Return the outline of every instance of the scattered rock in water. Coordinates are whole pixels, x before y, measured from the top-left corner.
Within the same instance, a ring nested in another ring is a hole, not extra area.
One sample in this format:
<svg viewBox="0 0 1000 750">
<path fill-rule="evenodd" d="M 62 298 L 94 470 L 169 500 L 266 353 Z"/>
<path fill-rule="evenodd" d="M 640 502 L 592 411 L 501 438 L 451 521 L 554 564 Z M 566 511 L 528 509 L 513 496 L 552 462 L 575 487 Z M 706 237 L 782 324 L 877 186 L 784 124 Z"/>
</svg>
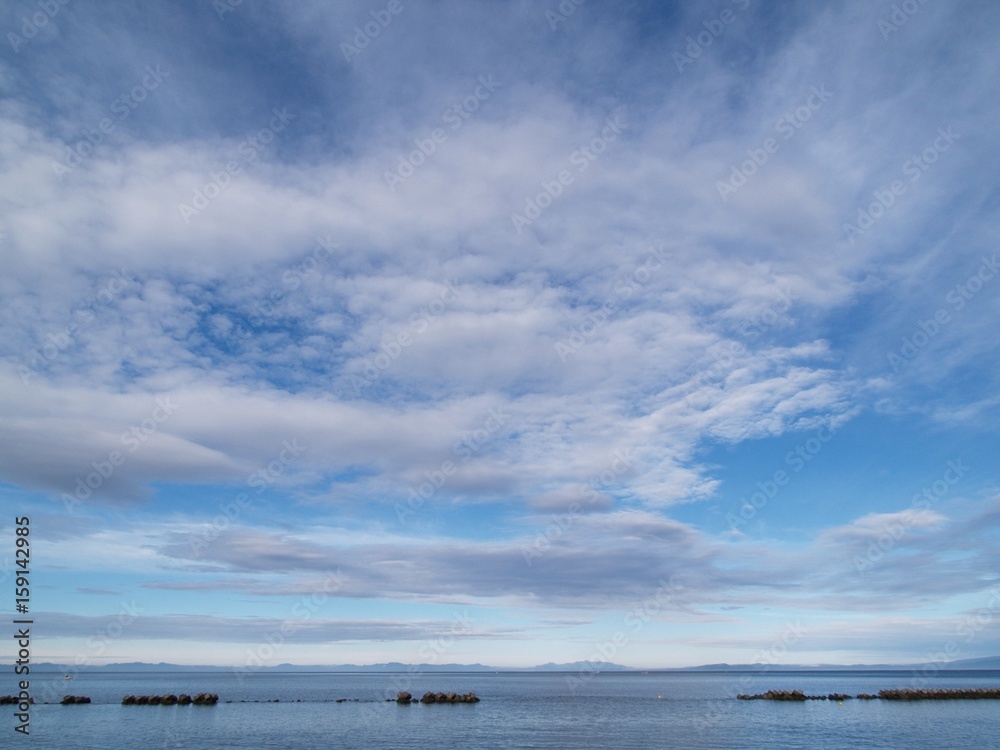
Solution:
<svg viewBox="0 0 1000 750">
<path fill-rule="evenodd" d="M 61 705 L 84 704 L 91 704 L 91 697 L 67 695 L 61 699 Z"/>
</svg>

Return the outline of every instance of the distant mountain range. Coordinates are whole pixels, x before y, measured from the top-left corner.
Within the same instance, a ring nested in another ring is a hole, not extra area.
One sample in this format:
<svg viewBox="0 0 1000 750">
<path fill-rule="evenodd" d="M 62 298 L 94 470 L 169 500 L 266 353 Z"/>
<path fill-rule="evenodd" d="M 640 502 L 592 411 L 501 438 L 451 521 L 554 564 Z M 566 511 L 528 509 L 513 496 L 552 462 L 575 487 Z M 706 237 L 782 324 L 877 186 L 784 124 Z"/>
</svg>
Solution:
<svg viewBox="0 0 1000 750">
<path fill-rule="evenodd" d="M 884 670 L 907 671 L 927 668 L 927 662 L 904 665 L 895 664 L 807 665 L 729 664 L 723 663 L 681 668 L 652 668 L 644 670 L 611 663 L 579 661 L 559 664 L 551 663 L 525 668 L 498 667 L 479 664 L 422 664 L 412 665 L 395 662 L 367 665 L 304 665 L 282 664 L 255 669 L 261 672 L 355 672 L 388 673 L 413 671 L 424 672 L 558 672 L 599 671 L 612 672 L 747 671 L 835 671 Z M 180 665 L 161 662 L 156 664 L 139 662 L 84 667 L 86 671 L 129 672 L 226 672 L 234 670 L 232 666 Z M 957 660 L 941 664 L 939 668 L 950 670 L 972 670 L 979 669 L 1000 670 L 1000 656 Z M 71 672 L 71 666 L 51 663 L 32 664 L 32 672 Z"/>
<path fill-rule="evenodd" d="M 628 667 L 605 662 L 581 662 L 562 664 L 550 663 L 533 667 L 523 668 L 499 667 L 480 664 L 418 664 L 414 665 L 395 662 L 366 665 L 343 664 L 339 665 L 304 665 L 282 664 L 257 668 L 251 670 L 257 672 L 346 672 L 395 673 L 411 671 L 452 673 L 457 672 L 533 672 L 537 671 L 550 672 L 589 670 L 608 671 L 631 671 Z M 233 666 L 195 665 L 179 665 L 162 662 L 158 663 L 131 662 L 85 667 L 86 670 L 96 670 L 120 672 L 147 672 L 151 671 L 174 672 L 226 672 L 234 670 Z M 44 662 L 32 666 L 32 672 L 67 672 L 70 668 L 66 665 Z"/>
<path fill-rule="evenodd" d="M 656 670 L 659 671 L 758 671 L 762 670 L 775 671 L 858 671 L 862 670 L 873 671 L 909 671 L 928 668 L 929 661 L 911 664 L 861 664 L 841 665 L 829 664 L 805 665 L 729 664 L 724 663 L 705 665 L 674 670 Z M 940 668 L 946 670 L 973 670 L 977 669 L 1000 670 L 1000 655 L 978 658 L 956 660 L 949 662 L 940 663 Z"/>
</svg>

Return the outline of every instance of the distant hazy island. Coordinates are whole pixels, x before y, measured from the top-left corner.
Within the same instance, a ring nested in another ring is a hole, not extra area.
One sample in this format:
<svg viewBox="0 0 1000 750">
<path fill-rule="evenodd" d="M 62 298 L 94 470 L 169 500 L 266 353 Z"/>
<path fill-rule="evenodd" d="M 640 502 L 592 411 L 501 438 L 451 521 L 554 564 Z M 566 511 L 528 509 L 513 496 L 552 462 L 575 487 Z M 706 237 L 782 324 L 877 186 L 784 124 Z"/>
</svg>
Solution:
<svg viewBox="0 0 1000 750">
<path fill-rule="evenodd" d="M 694 671 L 705 672 L 748 671 L 908 671 L 927 668 L 929 663 L 899 664 L 804 665 L 796 664 L 733 664 L 721 663 L 678 668 L 634 668 L 607 662 L 594 662 L 581 661 L 561 664 L 550 663 L 524 668 L 489 666 L 481 664 L 407 664 L 395 662 L 366 665 L 341 664 L 337 665 L 306 665 L 282 664 L 258 668 L 262 672 L 337 672 L 348 673 L 441 672 L 595 672 L 679 672 Z M 158 663 L 130 662 L 96 666 L 72 667 L 73 671 L 143 672 L 231 672 L 235 667 L 208 665 L 179 665 L 162 662 Z M 1000 670 L 1000 655 L 934 664 L 937 668 L 945 670 Z M 44 662 L 32 666 L 32 672 L 67 672 L 71 666 Z"/>
</svg>

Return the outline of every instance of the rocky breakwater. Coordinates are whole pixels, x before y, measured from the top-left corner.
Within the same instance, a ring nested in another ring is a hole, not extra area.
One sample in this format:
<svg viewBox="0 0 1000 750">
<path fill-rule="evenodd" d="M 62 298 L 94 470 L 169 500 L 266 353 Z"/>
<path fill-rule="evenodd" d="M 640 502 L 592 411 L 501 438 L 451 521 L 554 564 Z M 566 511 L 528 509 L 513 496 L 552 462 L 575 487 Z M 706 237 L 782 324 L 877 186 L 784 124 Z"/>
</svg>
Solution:
<svg viewBox="0 0 1000 750">
<path fill-rule="evenodd" d="M 741 700 L 766 700 L 800 702 L 814 700 L 826 701 L 827 700 L 840 702 L 854 698 L 854 696 L 847 694 L 833 693 L 825 695 L 806 695 L 801 690 L 785 691 L 780 691 L 772 690 L 765 693 L 752 695 L 737 694 L 737 698 Z"/>
<path fill-rule="evenodd" d="M 464 694 L 457 694 L 453 692 L 443 693 L 426 692 L 420 699 L 416 699 L 408 692 L 401 692 L 397 694 L 396 703 L 403 705 L 409 705 L 410 703 L 419 702 L 425 704 L 433 704 L 477 703 L 481 700 L 472 692 Z"/>
<path fill-rule="evenodd" d="M 805 701 L 809 699 L 803 692 L 798 690 L 790 691 L 782 691 L 770 690 L 765 693 L 752 695 L 738 694 L 737 697 L 740 700 L 763 700 L 786 701 Z"/>
<path fill-rule="evenodd" d="M 91 704 L 91 698 L 89 697 L 81 696 L 65 695 L 61 701 L 61 705 L 86 704 Z"/>
<path fill-rule="evenodd" d="M 799 702 L 811 700 L 827 700 L 841 702 L 855 698 L 865 700 L 873 700 L 877 699 L 899 701 L 991 699 L 1000 699 L 1000 688 L 972 688 L 970 689 L 898 689 L 880 690 L 877 695 L 862 693 L 855 696 L 847 694 L 832 693 L 827 695 L 805 695 L 801 690 L 785 691 L 772 690 L 765 693 L 751 695 L 737 694 L 739 700 L 766 700 Z"/>
<path fill-rule="evenodd" d="M 884 700 L 903 701 L 928 700 L 935 700 L 1000 699 L 1000 688 L 973 688 L 969 689 L 903 689 L 883 690 L 879 691 L 878 697 Z"/>
<path fill-rule="evenodd" d="M 193 696 L 186 694 L 177 695 L 173 694 L 142 696 L 129 695 L 122 698 L 122 705 L 214 705 L 218 703 L 220 697 L 216 694 L 200 693 Z"/>
</svg>

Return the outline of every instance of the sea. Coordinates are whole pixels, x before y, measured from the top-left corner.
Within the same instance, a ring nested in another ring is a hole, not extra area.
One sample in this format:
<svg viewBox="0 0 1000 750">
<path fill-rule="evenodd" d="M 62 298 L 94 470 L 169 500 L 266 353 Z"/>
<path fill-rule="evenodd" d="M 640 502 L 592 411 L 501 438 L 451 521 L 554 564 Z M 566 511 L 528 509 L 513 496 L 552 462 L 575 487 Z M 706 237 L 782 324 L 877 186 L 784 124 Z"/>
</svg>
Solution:
<svg viewBox="0 0 1000 750">
<path fill-rule="evenodd" d="M 1000 687 L 1000 670 L 944 671 L 921 676 L 902 671 L 771 671 L 759 672 L 548 672 L 306 673 L 266 672 L 239 674 L 228 672 L 78 672 L 75 679 L 64 681 L 61 675 L 33 676 L 32 688 L 37 700 L 55 700 L 30 706 L 29 736 L 15 731 L 17 707 L 0 707 L 6 726 L 0 730 L 0 748 L 51 748 L 61 750 L 148 750 L 192 748 L 207 750 L 430 748 L 436 750 L 483 748 L 674 748 L 693 749 L 768 748 L 774 750 L 832 748 L 953 749 L 1000 750 L 1000 700 L 959 700 L 904 702 L 865 700 L 786 702 L 736 700 L 735 695 L 798 689 L 809 695 L 876 693 L 881 689 L 913 687 L 940 688 Z M 204 692 L 219 694 L 217 706 L 122 706 L 123 695 L 194 694 Z M 482 701 L 472 704 L 398 705 L 393 698 L 402 688 L 419 697 L 425 692 L 474 692 Z M 59 705 L 63 693 L 91 697 L 91 704 Z"/>
</svg>

